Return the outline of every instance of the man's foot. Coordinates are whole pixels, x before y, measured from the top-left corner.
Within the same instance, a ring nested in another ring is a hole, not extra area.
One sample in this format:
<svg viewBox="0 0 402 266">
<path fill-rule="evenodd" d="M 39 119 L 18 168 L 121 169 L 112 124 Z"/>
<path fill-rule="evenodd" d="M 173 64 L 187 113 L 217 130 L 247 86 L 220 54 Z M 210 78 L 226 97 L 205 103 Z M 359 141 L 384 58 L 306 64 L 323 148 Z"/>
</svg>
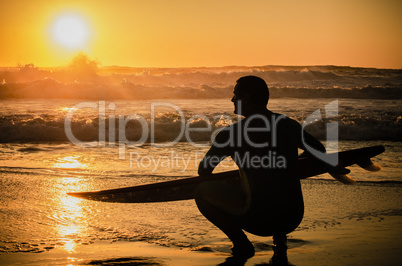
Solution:
<svg viewBox="0 0 402 266">
<path fill-rule="evenodd" d="M 253 244 L 247 239 L 248 240 L 239 243 L 235 243 L 233 247 L 232 248 L 232 256 L 236 258 L 242 258 L 247 259 L 253 257 L 255 254 L 255 252 Z"/>
<path fill-rule="evenodd" d="M 285 265 L 292 265 L 288 263 L 288 259 L 286 254 L 278 255 L 279 254 L 274 254 L 272 258 L 270 259 L 269 264 L 272 265 L 276 265 L 280 266 Z"/>
<path fill-rule="evenodd" d="M 270 261 L 271 266 L 272 265 L 290 265 L 288 264 L 287 251 L 287 238 L 285 234 L 279 234 L 273 236 L 273 246 L 274 254 Z"/>
<path fill-rule="evenodd" d="M 247 239 L 248 240 L 244 241 L 235 244 L 232 248 L 232 256 L 227 258 L 223 263 L 219 264 L 219 266 L 241 266 L 245 264 L 249 258 L 253 257 L 255 253 L 254 247 L 251 242 Z"/>
<path fill-rule="evenodd" d="M 244 266 L 247 261 L 247 259 L 241 258 L 237 258 L 232 256 L 227 258 L 226 259 L 223 263 L 217 265 L 220 266 Z"/>
</svg>

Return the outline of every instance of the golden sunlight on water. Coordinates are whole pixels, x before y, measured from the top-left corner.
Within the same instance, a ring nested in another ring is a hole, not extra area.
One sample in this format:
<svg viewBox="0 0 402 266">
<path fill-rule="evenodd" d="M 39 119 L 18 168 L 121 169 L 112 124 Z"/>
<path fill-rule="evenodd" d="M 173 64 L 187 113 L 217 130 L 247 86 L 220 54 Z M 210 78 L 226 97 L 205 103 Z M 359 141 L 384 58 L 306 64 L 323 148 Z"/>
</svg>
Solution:
<svg viewBox="0 0 402 266">
<path fill-rule="evenodd" d="M 64 177 L 60 179 L 60 185 L 61 193 L 57 193 L 55 200 L 53 202 L 54 207 L 51 209 L 53 210 L 51 216 L 55 218 L 57 222 L 55 228 L 58 236 L 63 244 L 61 248 L 70 253 L 74 252 L 77 246 L 77 239 L 81 239 L 86 232 L 87 228 L 85 207 L 85 201 L 69 196 L 64 193 L 66 191 L 76 191 L 84 189 L 83 187 L 83 183 L 79 181 L 76 177 Z M 81 163 L 79 156 L 67 156 L 57 160 L 57 162 L 53 167 L 62 168 L 77 168 L 86 167 L 86 165 Z"/>
<path fill-rule="evenodd" d="M 54 209 L 59 210 L 59 214 L 54 214 L 61 218 L 63 222 L 58 224 L 57 229 L 59 235 L 63 240 L 64 244 L 63 249 L 70 253 L 74 251 L 77 244 L 73 238 L 80 237 L 84 230 L 82 223 L 78 224 L 74 221 L 82 219 L 84 215 L 82 205 L 82 201 L 79 199 L 67 196 L 63 196 L 58 202 L 59 208 Z"/>
<path fill-rule="evenodd" d="M 61 111 L 63 112 L 67 112 L 74 111 L 78 108 L 70 107 L 62 107 L 60 108 L 55 109 Z"/>
<path fill-rule="evenodd" d="M 64 242 L 63 249 L 68 252 L 70 253 L 74 252 L 77 245 L 76 241 L 75 241 L 71 239 L 66 239 Z"/>
<path fill-rule="evenodd" d="M 80 157 L 81 156 L 68 156 L 58 159 L 57 160 L 53 167 L 56 168 L 86 168 L 87 166 L 87 165 L 79 161 Z"/>
</svg>

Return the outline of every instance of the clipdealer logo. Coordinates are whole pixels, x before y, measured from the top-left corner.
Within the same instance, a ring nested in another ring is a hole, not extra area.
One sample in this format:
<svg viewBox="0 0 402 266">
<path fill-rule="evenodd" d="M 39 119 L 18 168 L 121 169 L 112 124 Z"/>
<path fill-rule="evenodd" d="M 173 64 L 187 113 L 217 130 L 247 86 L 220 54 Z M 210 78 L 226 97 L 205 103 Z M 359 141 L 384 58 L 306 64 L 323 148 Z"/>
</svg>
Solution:
<svg viewBox="0 0 402 266">
<path fill-rule="evenodd" d="M 137 147 L 146 144 L 158 147 L 169 147 L 180 141 L 185 141 L 196 147 L 203 147 L 208 146 L 213 142 L 215 137 L 222 128 L 213 129 L 211 120 L 215 121 L 223 117 L 231 124 L 240 121 L 240 118 L 233 121 L 228 115 L 217 115 L 211 118 L 203 115 L 194 115 L 186 120 L 184 113 L 179 107 L 171 103 L 161 102 L 150 103 L 150 116 L 148 120 L 143 116 L 138 114 L 122 115 L 109 114 L 116 109 L 116 103 L 109 103 L 107 106 L 105 101 L 97 102 L 82 102 L 73 106 L 66 115 L 64 123 L 65 133 L 70 142 L 76 145 L 83 147 L 89 146 L 87 142 L 79 140 L 74 134 L 72 128 L 72 121 L 77 111 L 88 108 L 97 110 L 98 116 L 98 135 L 97 146 L 104 147 L 107 145 L 112 147 L 117 145 L 118 151 L 119 159 L 126 159 L 127 147 Z M 277 143 L 276 126 L 284 116 L 274 117 L 268 118 L 261 115 L 255 115 L 257 119 L 262 119 L 265 123 L 265 128 L 261 129 L 252 128 L 245 130 L 244 134 L 247 144 L 257 148 L 267 146 L 275 147 Z M 174 110 L 178 115 L 177 123 L 180 127 L 179 132 L 175 139 L 167 142 L 158 142 L 155 136 L 156 132 L 155 120 L 158 108 L 169 108 Z M 338 122 L 326 123 L 326 147 L 328 151 L 334 152 L 338 152 Z M 303 131 L 302 132 L 302 141 L 308 152 L 335 167 L 338 163 L 338 158 L 337 154 L 332 154 L 324 153 L 308 145 L 304 140 Z M 249 131 L 271 131 L 271 139 L 266 143 L 253 143 L 248 136 Z M 260 163 L 270 164 L 274 161 L 278 164 L 278 168 L 286 167 L 286 161 L 281 156 L 271 152 L 267 158 L 261 158 Z M 322 113 L 321 109 L 317 109 L 307 117 L 302 125 L 302 129 L 323 119 Z M 338 99 L 325 105 L 324 112 L 326 118 L 336 117 L 338 114 Z M 139 126 L 136 130 L 140 137 L 135 141 L 129 140 L 126 133 L 127 125 L 131 121 L 136 121 Z M 194 141 L 191 137 L 191 132 L 205 132 L 210 133 L 210 141 L 202 143 Z M 205 127 L 195 127 L 191 125 L 194 120 L 201 120 L 205 121 Z M 130 153 L 130 159 L 135 158 L 138 163 L 139 158 L 137 153 L 133 157 Z M 214 143 L 218 145 L 235 145 L 231 142 L 227 143 Z M 149 158 L 148 162 L 160 162 L 160 160 Z M 186 159 L 182 158 L 181 161 L 186 162 Z M 243 157 L 243 162 L 248 162 Z M 255 158 L 249 159 L 256 162 Z M 109 129 L 106 135 L 106 128 Z M 118 125 L 116 129 L 116 121 Z"/>
<path fill-rule="evenodd" d="M 87 147 L 88 143 L 80 140 L 74 135 L 72 125 L 74 116 L 79 110 L 88 108 L 97 109 L 99 122 L 97 146 L 107 146 L 106 142 L 110 146 L 116 146 L 116 142 L 119 150 L 119 159 L 125 159 L 127 146 L 136 147 L 141 146 L 146 143 L 158 147 L 163 147 L 172 146 L 184 138 L 187 142 L 196 147 L 203 147 L 209 144 L 220 130 L 220 128 L 213 130 L 211 121 L 207 116 L 201 115 L 195 115 L 186 120 L 184 113 L 178 106 L 170 103 L 161 102 L 151 103 L 150 108 L 150 118 L 148 122 L 144 116 L 137 114 L 131 114 L 127 116 L 123 115 L 118 115 L 117 117 L 113 114 L 106 115 L 107 111 L 114 111 L 117 105 L 113 103 L 109 103 L 107 109 L 105 100 L 97 102 L 85 102 L 79 103 L 70 108 L 66 115 L 64 123 L 65 133 L 70 142 L 78 146 Z M 174 109 L 180 117 L 178 123 L 180 127 L 179 133 L 174 140 L 160 143 L 156 139 L 156 128 L 155 124 L 157 111 L 159 107 Z M 138 129 L 141 137 L 135 141 L 129 140 L 126 133 L 127 125 L 131 121 L 136 121 L 140 126 Z M 200 143 L 192 139 L 190 133 L 192 132 L 211 132 L 211 137 L 210 142 L 204 143 Z M 190 124 L 196 119 L 205 121 L 206 127 L 194 127 Z M 232 119 L 226 115 L 216 115 L 211 119 L 218 120 L 223 118 L 231 121 L 228 123 L 233 123 Z M 108 121 L 108 134 L 106 132 L 106 117 Z M 118 122 L 118 128 L 116 128 L 116 121 Z M 118 133 L 116 137 L 116 129 Z M 107 134 L 109 139 L 106 139 Z"/>
</svg>

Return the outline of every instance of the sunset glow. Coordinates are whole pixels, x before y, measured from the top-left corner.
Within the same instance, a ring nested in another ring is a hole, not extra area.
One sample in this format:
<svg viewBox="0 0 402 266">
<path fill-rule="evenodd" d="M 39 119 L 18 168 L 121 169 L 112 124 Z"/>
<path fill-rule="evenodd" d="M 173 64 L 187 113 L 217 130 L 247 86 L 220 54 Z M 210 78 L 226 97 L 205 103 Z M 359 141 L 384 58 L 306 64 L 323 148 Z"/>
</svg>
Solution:
<svg viewBox="0 0 402 266">
<path fill-rule="evenodd" d="M 400 247 L 402 183 L 402 0 L 48 0 L 0 0 L 0 203 L 0 265 L 139 265 L 399 265 L 402 260 Z"/>
<path fill-rule="evenodd" d="M 236 0 L 228 1 L 103 1 L 46 1 L 42 0 L 32 1 L 1 1 L 0 7 L 3 12 L 0 25 L 2 40 L 0 52 L 0 66 L 12 66 L 30 63 L 44 67 L 65 65 L 79 50 L 98 60 L 103 66 L 162 67 L 218 66 L 237 65 L 248 66 L 271 65 L 334 65 L 385 68 L 402 68 L 402 17 L 400 13 L 402 2 L 389 0 L 324 1 L 318 0 L 296 1 L 276 1 L 258 0 L 249 2 Z"/>
</svg>

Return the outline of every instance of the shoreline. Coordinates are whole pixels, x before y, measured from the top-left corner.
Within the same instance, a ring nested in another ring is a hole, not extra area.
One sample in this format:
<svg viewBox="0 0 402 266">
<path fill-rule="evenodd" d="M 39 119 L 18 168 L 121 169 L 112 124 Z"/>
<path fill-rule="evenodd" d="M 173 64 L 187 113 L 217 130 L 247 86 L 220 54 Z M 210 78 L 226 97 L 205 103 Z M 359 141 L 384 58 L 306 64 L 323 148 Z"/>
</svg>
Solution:
<svg viewBox="0 0 402 266">
<path fill-rule="evenodd" d="M 393 265 L 402 265 L 402 255 L 400 251 L 400 241 L 402 219 L 398 216 L 387 216 L 374 219 L 350 219 L 337 226 L 327 228 L 312 229 L 296 231 L 288 235 L 288 254 L 289 262 L 293 265 Z M 87 245 L 81 244 L 76 245 L 74 251 L 67 251 L 64 246 L 56 246 L 52 249 L 41 253 L 28 253 L 24 252 L 8 253 L 0 253 L 0 264 L 5 265 L 148 265 L 216 265 L 224 262 L 229 255 L 230 242 L 223 242 L 197 248 L 205 251 L 195 251 L 190 248 L 169 247 L 138 241 L 133 242 L 125 241 L 112 242 L 103 240 L 99 240 Z M 273 254 L 271 237 L 249 237 L 256 248 L 256 255 L 248 260 L 245 265 L 268 265 L 269 261 Z"/>
</svg>

